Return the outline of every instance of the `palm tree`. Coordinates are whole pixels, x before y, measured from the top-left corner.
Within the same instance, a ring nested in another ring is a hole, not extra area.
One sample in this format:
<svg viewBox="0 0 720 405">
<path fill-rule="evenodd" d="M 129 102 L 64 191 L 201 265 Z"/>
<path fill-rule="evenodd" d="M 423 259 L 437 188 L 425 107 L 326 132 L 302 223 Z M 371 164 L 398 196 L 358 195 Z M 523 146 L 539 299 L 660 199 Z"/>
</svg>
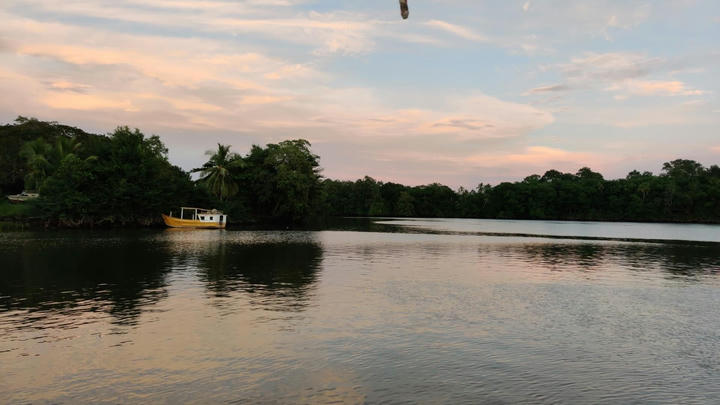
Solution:
<svg viewBox="0 0 720 405">
<path fill-rule="evenodd" d="M 26 160 L 29 171 L 25 178 L 25 185 L 27 190 L 38 191 L 40 187 L 47 177 L 51 176 L 54 172 L 60 166 L 64 159 L 71 156 L 74 158 L 81 147 L 81 143 L 75 138 L 71 138 L 62 136 L 57 138 L 55 145 L 51 145 L 41 138 L 31 141 L 25 143 L 21 149 L 20 154 Z M 92 156 L 87 159 L 93 159 L 96 158 Z"/>
<path fill-rule="evenodd" d="M 53 147 L 42 139 L 35 139 L 37 140 L 27 142 L 21 147 L 20 155 L 27 161 L 28 172 L 25 178 L 25 189 L 33 191 L 37 191 L 53 169 L 52 159 Z"/>
<path fill-rule="evenodd" d="M 244 162 L 240 156 L 235 153 L 230 153 L 230 145 L 226 145 L 218 144 L 218 148 L 216 152 L 210 151 L 205 153 L 211 157 L 201 168 L 192 170 L 195 172 L 201 172 L 201 177 L 199 181 L 204 183 L 208 188 L 212 194 L 216 195 L 221 201 L 238 193 L 239 187 L 233 178 L 233 170 L 244 167 Z"/>
<path fill-rule="evenodd" d="M 57 138 L 54 150 L 54 162 L 58 167 L 62 160 L 71 155 L 75 156 L 82 146 L 80 142 L 75 138 L 70 138 L 61 136 Z"/>
</svg>

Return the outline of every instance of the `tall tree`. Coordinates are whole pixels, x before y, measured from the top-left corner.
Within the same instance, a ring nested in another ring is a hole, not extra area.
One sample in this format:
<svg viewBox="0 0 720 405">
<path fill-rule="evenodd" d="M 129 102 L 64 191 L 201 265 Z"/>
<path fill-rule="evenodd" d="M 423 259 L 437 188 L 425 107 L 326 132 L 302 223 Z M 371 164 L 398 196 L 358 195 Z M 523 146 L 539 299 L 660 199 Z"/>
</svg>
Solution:
<svg viewBox="0 0 720 405">
<path fill-rule="evenodd" d="M 277 144 L 269 144 L 264 147 L 255 145 L 244 159 L 247 166 L 239 177 L 243 189 L 243 193 L 256 219 L 277 222 L 300 222 L 310 216 L 313 211 L 319 209 L 322 194 L 320 169 L 318 161 L 319 157 L 310 151 L 311 144 L 305 139 L 283 141 Z"/>
<path fill-rule="evenodd" d="M 209 151 L 205 153 L 211 157 L 201 168 L 195 169 L 192 172 L 201 172 L 201 177 L 200 182 L 205 184 L 210 192 L 222 201 L 237 194 L 240 188 L 234 178 L 234 171 L 245 166 L 242 158 L 235 153 L 230 152 L 231 145 L 226 145 L 218 144 L 218 148 L 215 152 Z"/>
<path fill-rule="evenodd" d="M 43 139 L 50 146 L 57 147 L 57 139 L 78 139 L 83 141 L 92 137 L 98 138 L 79 129 L 54 122 L 48 122 L 40 121 L 34 118 L 20 117 L 16 118 L 13 124 L 0 125 L 0 188 L 3 192 L 10 193 L 18 192 L 24 189 L 39 188 L 37 166 L 41 162 L 35 161 L 35 174 L 29 178 L 31 185 L 25 185 L 24 183 L 31 169 L 28 165 L 28 159 L 20 152 L 27 142 Z M 56 168 L 59 164 L 59 159 L 55 159 L 54 153 L 48 150 L 42 153 L 46 160 Z"/>
<path fill-rule="evenodd" d="M 28 169 L 24 179 L 26 190 L 37 191 L 49 175 L 53 169 L 52 160 L 52 146 L 42 139 L 38 139 L 24 143 L 20 151 L 20 156 L 24 158 Z"/>
</svg>

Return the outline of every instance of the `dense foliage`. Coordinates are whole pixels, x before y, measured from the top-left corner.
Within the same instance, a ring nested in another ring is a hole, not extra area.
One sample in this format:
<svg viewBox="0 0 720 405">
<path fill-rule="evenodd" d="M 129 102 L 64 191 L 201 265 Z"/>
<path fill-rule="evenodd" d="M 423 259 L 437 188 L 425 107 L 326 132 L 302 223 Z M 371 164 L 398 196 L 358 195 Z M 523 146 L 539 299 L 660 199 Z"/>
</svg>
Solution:
<svg viewBox="0 0 720 405">
<path fill-rule="evenodd" d="M 33 147 L 25 145 L 32 141 L 37 148 L 50 147 L 61 139 L 76 139 L 80 142 L 87 143 L 87 139 L 91 136 L 80 129 L 52 122 L 45 122 L 23 117 L 18 117 L 13 124 L 4 125 L 0 126 L 0 191 L 6 194 L 17 193 L 23 190 L 28 172 L 28 166 L 34 162 L 28 162 L 27 155 Z M 47 159 L 53 159 L 51 153 L 47 153 Z M 25 146 L 26 151 L 22 152 Z M 40 162 L 35 161 L 36 165 Z"/>
<path fill-rule="evenodd" d="M 439 183 L 412 187 L 390 182 L 381 182 L 368 177 L 354 181 L 340 181 L 322 178 L 319 160 L 306 140 L 289 140 L 263 147 L 255 145 L 245 156 L 232 152 L 230 146 L 220 144 L 203 166 L 188 173 L 168 162 L 166 148 L 157 136 L 147 137 L 138 130 L 120 126 L 109 135 L 93 135 L 72 127 L 20 117 L 11 125 L 0 126 L 0 186 L 5 194 L 28 190 L 40 191 L 40 199 L 19 209 L 4 202 L 0 205 L 0 217 L 34 216 L 59 225 L 114 225 L 159 223 L 159 214 L 184 205 L 223 209 L 233 222 L 278 223 L 299 223 L 312 218 L 332 216 L 359 216 L 442 217 L 691 222 L 720 222 L 720 169 L 717 165 L 707 168 L 692 160 L 677 160 L 663 164 L 661 174 L 630 172 L 625 179 L 607 180 L 589 168 L 582 168 L 576 174 L 551 170 L 542 175 L 532 175 L 519 182 L 507 182 L 494 186 L 481 184 L 474 190 L 454 190 Z M 199 173 L 199 179 L 192 181 L 191 172 Z"/>
<path fill-rule="evenodd" d="M 318 157 L 310 152 L 310 143 L 301 139 L 254 147 L 245 157 L 232 152 L 229 146 L 219 145 L 206 164 L 192 171 L 201 174 L 197 181 L 191 180 L 191 174 L 167 162 L 167 149 L 157 136 L 146 136 L 138 130 L 120 126 L 109 135 L 93 135 L 72 127 L 20 117 L 14 124 L 0 127 L 0 143 L 3 147 L 0 164 L 3 169 L 0 186 L 6 195 L 24 190 L 40 192 L 40 198 L 21 209 L 4 201 L 0 207 L 0 218 L 16 219 L 20 215 L 37 217 L 47 223 L 69 226 L 120 225 L 136 224 L 147 225 L 160 222 L 160 213 L 168 212 L 180 206 L 196 206 L 224 209 L 235 222 L 266 222 L 298 223 L 311 216 L 321 204 L 322 189 Z"/>
<path fill-rule="evenodd" d="M 717 165 L 707 168 L 692 160 L 676 160 L 664 164 L 660 175 L 632 171 L 625 179 L 605 180 L 602 175 L 585 167 L 574 173 L 562 173 L 552 169 L 543 175 L 532 175 L 519 182 L 505 182 L 493 187 L 481 184 L 474 190 L 461 189 L 456 192 L 443 185 L 435 184 L 417 187 L 408 187 L 393 183 L 378 182 L 368 177 L 354 182 L 326 180 L 324 184 L 327 195 L 327 205 L 332 215 L 353 216 L 400 216 L 522 219 L 693 222 L 720 222 L 720 169 Z"/>
<path fill-rule="evenodd" d="M 202 173 L 199 183 L 214 199 L 205 203 L 223 208 L 233 221 L 269 223 L 299 223 L 314 215 L 321 202 L 322 193 L 318 157 L 311 152 L 310 143 L 304 140 L 289 140 L 274 144 L 269 144 L 264 147 L 254 145 L 246 156 L 242 156 L 230 152 L 229 146 L 219 144 L 217 151 L 211 154 L 210 160 L 201 168 L 194 170 Z"/>
</svg>

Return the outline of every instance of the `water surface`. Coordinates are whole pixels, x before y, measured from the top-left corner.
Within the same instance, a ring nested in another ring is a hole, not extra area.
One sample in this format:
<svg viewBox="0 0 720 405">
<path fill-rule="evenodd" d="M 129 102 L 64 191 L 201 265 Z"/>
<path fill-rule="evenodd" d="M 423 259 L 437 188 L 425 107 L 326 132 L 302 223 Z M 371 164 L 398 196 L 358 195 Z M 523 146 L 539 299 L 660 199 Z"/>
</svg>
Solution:
<svg viewBox="0 0 720 405">
<path fill-rule="evenodd" d="M 440 229 L 368 224 L 317 232 L 199 231 L 15 232 L 0 234 L 0 398 L 9 403 L 117 403 L 122 402 L 209 403 L 719 403 L 720 394 L 720 243 L 656 243 L 585 239 L 478 235 L 474 221 L 432 221 Z M 530 223 L 527 228 L 515 233 L 535 233 Z"/>
<path fill-rule="evenodd" d="M 652 241 L 666 241 L 720 242 L 720 226 L 704 224 L 645 223 L 611 222 L 520 220 L 468 219 L 419 219 L 390 218 L 374 221 L 375 224 L 382 224 L 400 226 L 409 229 L 447 233 L 452 233 L 486 235 L 510 235 L 521 236 L 570 237 L 580 239 L 602 239 Z"/>
</svg>

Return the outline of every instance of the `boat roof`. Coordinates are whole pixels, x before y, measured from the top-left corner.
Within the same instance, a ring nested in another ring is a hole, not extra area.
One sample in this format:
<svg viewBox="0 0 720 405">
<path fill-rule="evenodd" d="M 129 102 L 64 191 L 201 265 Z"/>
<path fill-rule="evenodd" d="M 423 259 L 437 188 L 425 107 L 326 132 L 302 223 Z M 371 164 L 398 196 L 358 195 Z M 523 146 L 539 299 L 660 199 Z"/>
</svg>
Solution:
<svg viewBox="0 0 720 405">
<path fill-rule="evenodd" d="M 204 212 L 221 214 L 223 212 L 216 209 L 210 209 L 191 207 L 181 207 L 181 209 L 186 210 L 195 210 Z"/>
</svg>

